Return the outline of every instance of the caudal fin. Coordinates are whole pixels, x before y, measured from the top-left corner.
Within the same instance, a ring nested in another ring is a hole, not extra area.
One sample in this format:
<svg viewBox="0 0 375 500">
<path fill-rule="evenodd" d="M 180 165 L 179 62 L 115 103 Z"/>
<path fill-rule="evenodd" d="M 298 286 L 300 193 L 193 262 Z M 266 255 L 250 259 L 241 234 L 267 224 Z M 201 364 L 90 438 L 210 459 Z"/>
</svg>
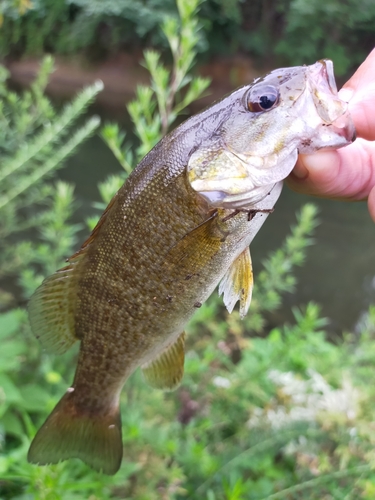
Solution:
<svg viewBox="0 0 375 500">
<path fill-rule="evenodd" d="M 36 435 L 31 444 L 28 454 L 28 461 L 39 465 L 54 464 L 72 458 L 78 458 L 94 469 L 109 475 L 115 474 L 120 467 L 123 453 L 121 430 L 121 423 L 119 407 L 108 415 L 83 413 L 74 405 L 74 392 L 67 392 L 56 406 Z"/>
</svg>

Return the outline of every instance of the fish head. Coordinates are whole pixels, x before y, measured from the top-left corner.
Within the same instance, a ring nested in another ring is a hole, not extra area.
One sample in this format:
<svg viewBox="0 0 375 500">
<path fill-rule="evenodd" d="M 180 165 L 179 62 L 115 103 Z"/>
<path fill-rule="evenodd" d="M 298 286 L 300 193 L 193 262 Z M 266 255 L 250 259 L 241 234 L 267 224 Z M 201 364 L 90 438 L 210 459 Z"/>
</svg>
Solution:
<svg viewBox="0 0 375 500">
<path fill-rule="evenodd" d="M 355 128 L 348 111 L 347 103 L 339 98 L 335 81 L 332 60 L 321 60 L 312 65 L 278 69 L 242 88 L 223 99 L 220 104 L 228 107 L 229 111 L 208 141 L 203 141 L 190 157 L 187 168 L 189 182 L 193 189 L 203 196 L 211 207 L 234 208 L 252 208 L 268 194 L 274 185 L 287 177 L 295 165 L 299 153 L 310 154 L 321 149 L 336 149 L 350 144 L 355 138 Z"/>
</svg>

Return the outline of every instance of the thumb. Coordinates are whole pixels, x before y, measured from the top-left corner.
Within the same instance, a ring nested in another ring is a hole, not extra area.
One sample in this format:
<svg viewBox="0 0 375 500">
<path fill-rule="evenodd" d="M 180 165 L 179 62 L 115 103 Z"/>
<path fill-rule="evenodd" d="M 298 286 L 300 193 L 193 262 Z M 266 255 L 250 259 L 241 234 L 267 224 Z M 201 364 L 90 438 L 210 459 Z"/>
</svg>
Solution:
<svg viewBox="0 0 375 500">
<path fill-rule="evenodd" d="M 312 155 L 299 155 L 297 163 L 287 181 L 291 188 L 303 193 L 308 194 L 324 196 L 330 196 L 332 184 L 334 184 L 337 179 L 340 168 L 340 159 L 336 151 L 330 150 L 328 151 L 320 151 Z"/>
<path fill-rule="evenodd" d="M 339 97 L 345 101 L 349 101 L 349 109 L 356 127 L 357 136 L 369 140 L 375 140 L 375 115 L 374 111 L 375 101 L 375 48 L 339 92 Z"/>
<path fill-rule="evenodd" d="M 350 200 L 359 200 L 366 199 L 375 186 L 375 142 L 370 142 L 358 138 L 353 144 L 338 150 L 320 151 L 312 155 L 300 155 L 296 167 L 288 178 L 287 183 L 291 188 L 302 193 L 337 199 Z"/>
</svg>

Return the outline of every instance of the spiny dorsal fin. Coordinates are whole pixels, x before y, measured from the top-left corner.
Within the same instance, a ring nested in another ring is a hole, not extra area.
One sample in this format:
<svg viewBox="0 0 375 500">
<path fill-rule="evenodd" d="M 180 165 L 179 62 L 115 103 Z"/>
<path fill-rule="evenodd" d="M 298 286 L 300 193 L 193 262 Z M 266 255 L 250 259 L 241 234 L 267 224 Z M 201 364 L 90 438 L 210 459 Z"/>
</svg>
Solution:
<svg viewBox="0 0 375 500">
<path fill-rule="evenodd" d="M 78 339 L 75 333 L 74 317 L 75 307 L 77 301 L 76 294 L 77 273 L 75 269 L 81 258 L 74 260 L 67 266 L 59 270 L 52 275 L 46 278 L 30 299 L 28 309 L 31 328 L 35 336 L 40 340 L 43 347 L 50 353 L 61 354 L 67 351 Z"/>
<path fill-rule="evenodd" d="M 249 247 L 247 247 L 237 258 L 231 265 L 222 280 L 219 286 L 219 295 L 223 295 L 223 301 L 229 313 L 231 313 L 237 301 L 240 300 L 240 316 L 242 320 L 246 314 L 250 305 L 252 295 L 253 283 L 252 265 Z"/>
<path fill-rule="evenodd" d="M 185 333 L 183 332 L 172 345 L 171 344 L 166 348 L 153 360 L 141 366 L 144 377 L 147 383 L 153 387 L 158 389 L 169 390 L 175 389 L 179 384 L 183 376 L 184 368 L 184 353 Z"/>
</svg>

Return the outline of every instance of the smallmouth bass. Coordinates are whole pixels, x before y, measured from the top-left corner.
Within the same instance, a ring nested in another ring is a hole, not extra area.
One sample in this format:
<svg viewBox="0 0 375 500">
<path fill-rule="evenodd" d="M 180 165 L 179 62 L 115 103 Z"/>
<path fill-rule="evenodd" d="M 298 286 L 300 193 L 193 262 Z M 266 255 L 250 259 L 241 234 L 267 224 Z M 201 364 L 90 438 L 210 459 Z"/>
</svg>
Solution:
<svg viewBox="0 0 375 500">
<path fill-rule="evenodd" d="M 71 458 L 79 458 L 94 469 L 113 475 L 120 467 L 123 453 L 119 401 L 121 390 L 126 380 L 137 367 L 141 367 L 146 381 L 154 388 L 174 390 L 182 379 L 184 359 L 184 325 L 218 285 L 229 313 L 238 301 L 242 318 L 250 306 L 253 279 L 249 245 L 279 197 L 283 180 L 293 169 L 298 153 L 311 153 L 319 149 L 341 147 L 353 142 L 355 132 L 346 104 L 338 98 L 331 61 L 325 60 L 309 66 L 278 69 L 238 90 L 182 124 L 163 139 L 147 154 L 114 197 L 86 242 L 68 261 L 68 265 L 46 279 L 30 299 L 29 313 L 32 330 L 49 352 L 61 354 L 79 340 L 80 350 L 74 381 L 34 438 L 28 454 L 29 461 L 40 465 L 54 463 Z"/>
</svg>

